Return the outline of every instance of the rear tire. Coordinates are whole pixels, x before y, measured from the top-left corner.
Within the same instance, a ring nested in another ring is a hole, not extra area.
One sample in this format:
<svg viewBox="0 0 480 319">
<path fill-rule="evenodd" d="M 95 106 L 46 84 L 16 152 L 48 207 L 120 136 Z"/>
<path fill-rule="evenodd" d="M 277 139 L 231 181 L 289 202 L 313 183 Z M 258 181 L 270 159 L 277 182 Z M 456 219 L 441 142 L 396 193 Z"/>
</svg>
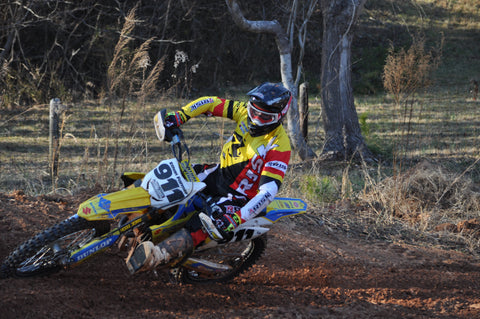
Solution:
<svg viewBox="0 0 480 319">
<path fill-rule="evenodd" d="M 253 266 L 261 256 L 265 249 L 267 244 L 267 236 L 266 234 L 249 241 L 242 241 L 232 243 L 196 253 L 195 251 L 191 257 L 195 257 L 217 263 L 229 265 L 233 268 L 228 271 L 218 273 L 214 275 L 208 275 L 184 268 L 180 266 L 175 276 L 176 282 L 189 283 L 224 283 L 230 281 Z"/>
<path fill-rule="evenodd" d="M 68 257 L 71 252 L 86 244 L 92 239 L 108 232 L 111 224 L 107 221 L 88 221 L 77 216 L 63 221 L 39 233 L 22 244 L 17 247 L 5 260 L 1 266 L 0 271 L 0 278 L 15 277 L 27 277 L 45 275 L 57 272 L 69 264 Z"/>
</svg>

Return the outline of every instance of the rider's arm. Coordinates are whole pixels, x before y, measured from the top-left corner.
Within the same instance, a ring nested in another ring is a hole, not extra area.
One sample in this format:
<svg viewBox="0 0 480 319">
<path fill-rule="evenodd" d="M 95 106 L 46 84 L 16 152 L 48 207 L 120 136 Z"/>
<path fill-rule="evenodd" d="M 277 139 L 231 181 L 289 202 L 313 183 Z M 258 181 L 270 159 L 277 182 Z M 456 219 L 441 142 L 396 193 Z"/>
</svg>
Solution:
<svg viewBox="0 0 480 319">
<path fill-rule="evenodd" d="M 241 208 L 241 212 L 240 216 L 243 221 L 246 221 L 255 217 L 272 202 L 279 190 L 288 166 L 288 164 L 290 157 L 290 148 L 288 142 L 286 150 L 280 151 L 272 151 L 267 154 L 267 159 L 271 159 L 265 163 L 260 179 L 260 185 L 257 193 L 245 206 Z"/>
<path fill-rule="evenodd" d="M 217 228 L 227 232 L 231 231 L 237 227 L 242 223 L 251 219 L 258 215 L 261 211 L 267 207 L 269 203 L 273 201 L 278 190 L 277 183 L 273 181 L 267 183 L 260 186 L 258 194 L 251 199 L 247 204 L 238 211 L 234 213 L 225 213 L 221 216 L 215 219 L 216 221 Z"/>
<path fill-rule="evenodd" d="M 203 114 L 209 116 L 224 117 L 236 120 L 237 115 L 239 111 L 240 102 L 230 100 L 222 99 L 218 97 L 212 96 L 205 96 L 207 97 L 202 97 L 191 102 L 186 105 L 179 111 L 175 112 L 176 116 L 181 118 L 180 124 L 183 124 L 191 118 Z"/>
<path fill-rule="evenodd" d="M 253 197 L 245 206 L 241 208 L 240 212 L 240 216 L 242 221 L 248 221 L 256 216 L 272 202 L 276 195 L 279 189 L 278 185 L 275 181 L 271 181 L 265 184 L 264 184 L 259 187 L 259 191 L 256 196 Z"/>
</svg>

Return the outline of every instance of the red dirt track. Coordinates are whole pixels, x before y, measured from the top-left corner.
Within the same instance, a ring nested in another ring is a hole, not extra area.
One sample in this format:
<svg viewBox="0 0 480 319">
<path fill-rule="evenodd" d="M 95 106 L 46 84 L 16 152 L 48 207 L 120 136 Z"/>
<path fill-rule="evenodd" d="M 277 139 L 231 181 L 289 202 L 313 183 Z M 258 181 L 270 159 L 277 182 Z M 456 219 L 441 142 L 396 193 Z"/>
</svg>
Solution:
<svg viewBox="0 0 480 319">
<path fill-rule="evenodd" d="M 319 225 L 307 215 L 277 222 L 270 233 L 267 251 L 256 266 L 229 284 L 193 285 L 181 285 L 170 283 L 166 274 L 160 273 L 156 278 L 152 273 L 130 276 L 121 257 L 113 250 L 94 258 L 72 270 L 45 277 L 25 279 L 0 279 L 0 318 L 248 318 L 480 318 L 480 262 L 464 253 L 364 239 L 340 230 L 334 230 Z M 2 260 L 19 244 L 37 232 L 71 215 L 80 201 L 86 199 L 87 195 L 80 198 L 53 196 L 29 197 L 20 192 L 0 195 L 0 256 Z"/>
</svg>

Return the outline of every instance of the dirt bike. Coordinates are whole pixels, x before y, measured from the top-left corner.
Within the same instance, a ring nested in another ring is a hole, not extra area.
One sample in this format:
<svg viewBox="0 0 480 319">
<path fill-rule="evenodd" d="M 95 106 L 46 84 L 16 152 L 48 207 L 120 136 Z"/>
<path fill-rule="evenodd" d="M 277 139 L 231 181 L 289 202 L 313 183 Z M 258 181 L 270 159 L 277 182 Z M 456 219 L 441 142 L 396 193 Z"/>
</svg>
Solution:
<svg viewBox="0 0 480 319">
<path fill-rule="evenodd" d="M 201 192 L 206 185 L 199 181 L 191 164 L 188 147 L 182 139 L 183 134 L 178 128 L 174 130 L 166 129 L 163 124 L 166 111 L 162 110 L 154 118 L 155 131 L 160 141 L 170 141 L 174 158 L 163 160 L 150 173 L 125 173 L 122 177 L 126 187 L 118 192 L 99 194 L 82 203 L 75 215 L 39 233 L 16 248 L 5 260 L 0 268 L 0 278 L 15 277 L 29 277 L 50 274 L 69 269 L 117 244 L 117 247 L 131 255 L 139 243 L 145 240 L 150 240 L 157 244 L 179 230 L 194 216 L 198 214 L 204 230 L 210 235 L 201 245 L 197 246 L 192 254 L 181 260 L 175 260 L 165 267 L 177 282 L 197 283 L 208 282 L 227 282 L 252 266 L 266 249 L 268 227 L 282 218 L 306 212 L 306 203 L 300 199 L 284 198 L 275 198 L 261 214 L 241 225 L 227 235 L 217 230 L 210 215 L 214 205 L 208 195 Z M 189 156 L 182 160 L 184 152 Z"/>
</svg>

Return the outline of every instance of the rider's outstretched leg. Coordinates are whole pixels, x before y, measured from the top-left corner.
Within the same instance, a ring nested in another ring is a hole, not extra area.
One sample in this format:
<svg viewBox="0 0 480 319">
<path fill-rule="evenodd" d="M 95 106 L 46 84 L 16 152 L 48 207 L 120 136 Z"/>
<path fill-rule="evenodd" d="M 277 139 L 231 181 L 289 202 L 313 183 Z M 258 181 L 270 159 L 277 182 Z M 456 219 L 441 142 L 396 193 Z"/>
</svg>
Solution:
<svg viewBox="0 0 480 319">
<path fill-rule="evenodd" d="M 132 256 L 126 261 L 127 267 L 131 274 L 139 272 L 151 270 L 160 265 L 165 265 L 173 261 L 179 262 L 187 256 L 192 253 L 194 247 L 192 238 L 190 234 L 186 229 L 183 228 L 156 246 L 150 241 L 142 242 L 136 249 Z"/>
</svg>

